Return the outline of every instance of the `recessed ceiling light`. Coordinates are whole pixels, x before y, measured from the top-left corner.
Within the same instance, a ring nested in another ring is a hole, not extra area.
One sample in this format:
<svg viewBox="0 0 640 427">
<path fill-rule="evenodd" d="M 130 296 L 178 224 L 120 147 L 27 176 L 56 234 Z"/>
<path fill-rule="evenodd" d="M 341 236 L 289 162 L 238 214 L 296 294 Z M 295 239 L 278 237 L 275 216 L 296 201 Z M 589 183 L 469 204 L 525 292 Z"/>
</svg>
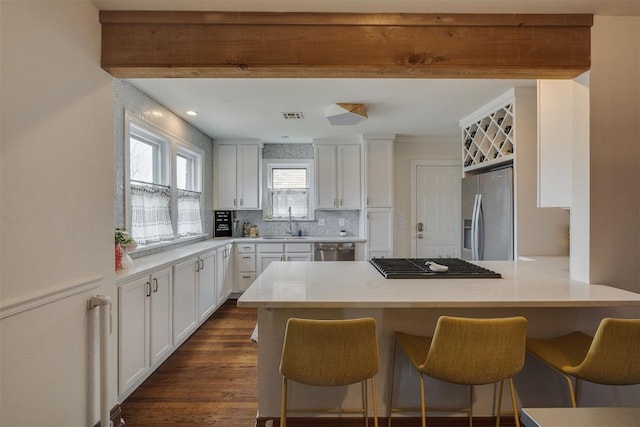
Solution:
<svg viewBox="0 0 640 427">
<path fill-rule="evenodd" d="M 185 113 L 188 115 L 192 116 L 196 116 L 199 114 L 196 111 L 190 110 Z"/>
</svg>

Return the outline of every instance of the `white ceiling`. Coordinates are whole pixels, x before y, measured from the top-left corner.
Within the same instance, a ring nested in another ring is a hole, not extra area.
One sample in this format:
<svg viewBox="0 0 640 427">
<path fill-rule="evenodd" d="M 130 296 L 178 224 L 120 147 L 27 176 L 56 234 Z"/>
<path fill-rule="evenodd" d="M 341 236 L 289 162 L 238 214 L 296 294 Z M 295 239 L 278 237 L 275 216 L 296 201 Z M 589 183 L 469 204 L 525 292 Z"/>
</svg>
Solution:
<svg viewBox="0 0 640 427">
<path fill-rule="evenodd" d="M 459 137 L 458 121 L 512 86 L 534 86 L 536 81 L 528 80 L 373 79 L 131 79 L 131 83 L 213 138 L 255 138 L 268 142 L 310 142 L 315 138 L 336 138 L 371 133 L 395 134 L 410 137 Z M 590 13 L 606 15 L 640 15 L 640 0 L 372 0 L 91 0 L 100 10 L 149 10 L 342 12 L 465 13 Z M 325 116 L 331 105 L 337 102 L 366 104 L 369 119 L 355 126 L 331 126 Z M 282 112 L 302 112 L 305 118 L 299 121 L 282 119 Z M 197 117 L 186 116 L 187 109 L 199 112 Z"/>
<path fill-rule="evenodd" d="M 533 81 L 519 80 L 372 79 L 135 79 L 130 82 L 213 138 L 256 138 L 266 142 L 311 142 L 315 138 L 336 138 L 364 134 L 395 134 L 408 137 L 441 136 L 459 136 L 459 120 L 515 85 L 536 85 Z M 368 119 L 354 126 L 332 126 L 325 116 L 330 107 L 337 102 L 366 104 Z M 302 112 L 304 118 L 300 120 L 283 119 L 282 112 Z M 199 113 L 196 118 L 185 114 L 190 109 Z"/>
</svg>

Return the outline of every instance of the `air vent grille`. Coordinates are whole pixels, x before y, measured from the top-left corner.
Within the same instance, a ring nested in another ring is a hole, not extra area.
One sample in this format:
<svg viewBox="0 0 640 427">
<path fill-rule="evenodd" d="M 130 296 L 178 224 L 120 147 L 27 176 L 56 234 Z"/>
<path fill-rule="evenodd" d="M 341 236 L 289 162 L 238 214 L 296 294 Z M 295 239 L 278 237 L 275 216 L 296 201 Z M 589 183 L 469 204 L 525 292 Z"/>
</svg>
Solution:
<svg viewBox="0 0 640 427">
<path fill-rule="evenodd" d="M 284 119 L 289 120 L 301 120 L 304 118 L 302 112 L 282 112 L 282 115 Z"/>
</svg>

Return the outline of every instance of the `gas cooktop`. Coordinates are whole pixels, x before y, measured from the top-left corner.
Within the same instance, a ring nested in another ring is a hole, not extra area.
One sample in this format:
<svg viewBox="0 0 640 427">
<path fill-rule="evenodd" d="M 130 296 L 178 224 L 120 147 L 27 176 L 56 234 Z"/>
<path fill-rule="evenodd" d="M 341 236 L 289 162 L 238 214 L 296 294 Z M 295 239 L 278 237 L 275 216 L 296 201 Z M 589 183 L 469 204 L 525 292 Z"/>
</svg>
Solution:
<svg viewBox="0 0 640 427">
<path fill-rule="evenodd" d="M 495 272 L 457 258 L 371 258 L 370 263 L 387 279 L 426 279 L 433 278 L 438 279 L 459 278 L 502 278 L 501 274 Z M 435 271 L 437 266 L 432 271 L 427 264 L 431 262 L 448 267 L 447 271 Z"/>
</svg>

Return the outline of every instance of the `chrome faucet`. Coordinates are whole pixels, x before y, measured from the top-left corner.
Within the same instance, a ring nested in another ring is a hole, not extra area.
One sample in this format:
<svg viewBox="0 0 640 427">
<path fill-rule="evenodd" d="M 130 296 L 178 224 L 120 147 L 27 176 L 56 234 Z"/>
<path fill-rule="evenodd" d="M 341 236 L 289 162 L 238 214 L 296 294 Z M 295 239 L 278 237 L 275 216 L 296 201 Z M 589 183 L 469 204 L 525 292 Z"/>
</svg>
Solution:
<svg viewBox="0 0 640 427">
<path fill-rule="evenodd" d="M 289 228 L 290 229 L 285 232 L 290 236 L 293 236 L 292 221 L 292 210 L 290 205 L 288 208 L 288 214 Z"/>
</svg>

